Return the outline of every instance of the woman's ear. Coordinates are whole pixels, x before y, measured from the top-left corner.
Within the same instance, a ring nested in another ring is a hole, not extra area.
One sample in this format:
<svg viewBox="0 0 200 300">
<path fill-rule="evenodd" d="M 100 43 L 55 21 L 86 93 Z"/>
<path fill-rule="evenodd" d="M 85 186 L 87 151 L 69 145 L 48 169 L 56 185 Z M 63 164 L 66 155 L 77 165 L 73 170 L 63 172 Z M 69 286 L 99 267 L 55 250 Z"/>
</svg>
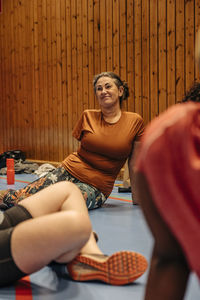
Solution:
<svg viewBox="0 0 200 300">
<path fill-rule="evenodd" d="M 120 86 L 119 89 L 119 96 L 121 97 L 123 94 L 124 90 L 123 86 Z"/>
</svg>

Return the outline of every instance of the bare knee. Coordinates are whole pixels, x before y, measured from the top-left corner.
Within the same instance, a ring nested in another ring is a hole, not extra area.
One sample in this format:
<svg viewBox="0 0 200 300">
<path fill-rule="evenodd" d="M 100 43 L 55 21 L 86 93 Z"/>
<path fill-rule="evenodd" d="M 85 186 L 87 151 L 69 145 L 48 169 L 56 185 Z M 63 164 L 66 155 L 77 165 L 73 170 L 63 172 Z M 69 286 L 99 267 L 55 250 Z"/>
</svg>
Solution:
<svg viewBox="0 0 200 300">
<path fill-rule="evenodd" d="M 155 246 L 153 253 L 151 263 L 151 267 L 158 271 L 159 273 L 163 271 L 163 270 L 167 270 L 173 273 L 174 272 L 178 272 L 178 274 L 180 273 L 183 277 L 187 278 L 188 275 L 190 271 L 189 268 L 187 261 L 184 255 L 181 250 L 178 255 L 178 251 L 173 252 L 171 251 L 161 251 L 157 249 Z"/>
<path fill-rule="evenodd" d="M 163 264 L 170 263 L 170 262 L 174 263 L 176 262 L 182 264 L 187 264 L 185 256 L 181 248 L 177 242 L 176 240 L 173 244 L 172 242 L 168 247 L 163 247 L 163 245 L 158 246 L 158 245 L 155 244 L 153 254 L 153 256 L 158 265 Z"/>
<path fill-rule="evenodd" d="M 83 243 L 85 244 L 89 238 L 92 230 L 92 227 L 89 217 L 84 214 L 76 213 L 77 214 L 76 221 L 76 225 L 81 232 L 80 233 L 81 237 L 82 235 Z M 78 216 L 78 221 L 77 219 Z"/>
<path fill-rule="evenodd" d="M 89 237 L 92 230 L 92 226 L 90 221 L 89 216 L 82 213 L 81 212 L 73 211 L 72 213 L 71 211 L 72 219 L 71 225 L 75 232 L 80 238 L 80 241 L 82 238 L 84 242 L 88 240 Z"/>
<path fill-rule="evenodd" d="M 80 190 L 79 189 L 74 183 L 67 181 L 63 181 L 59 183 L 63 185 L 63 189 L 64 189 L 67 195 L 73 193 L 77 192 L 81 194 Z"/>
<path fill-rule="evenodd" d="M 61 263 L 65 263 L 71 261 L 80 251 L 87 242 L 89 240 L 92 230 L 91 221 L 90 223 L 89 216 L 88 218 L 85 214 L 79 213 L 81 212 L 72 211 L 70 213 L 70 230 L 72 230 L 71 244 L 70 249 L 55 259 L 56 262 Z M 69 229 L 66 225 L 66 236 Z"/>
</svg>

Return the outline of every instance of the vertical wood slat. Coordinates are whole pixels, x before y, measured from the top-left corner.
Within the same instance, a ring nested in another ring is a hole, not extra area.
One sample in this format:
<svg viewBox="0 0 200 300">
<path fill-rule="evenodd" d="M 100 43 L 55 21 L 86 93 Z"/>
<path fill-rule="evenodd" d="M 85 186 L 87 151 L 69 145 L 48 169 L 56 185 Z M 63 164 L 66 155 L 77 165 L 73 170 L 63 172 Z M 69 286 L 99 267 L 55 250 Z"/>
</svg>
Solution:
<svg viewBox="0 0 200 300">
<path fill-rule="evenodd" d="M 60 10 L 61 8 L 61 60 L 62 70 L 61 68 L 62 76 L 62 118 L 63 124 L 62 122 L 63 128 L 62 130 L 63 134 L 62 138 L 63 140 L 63 157 L 67 156 L 68 150 L 68 137 L 69 139 L 67 124 L 68 124 L 68 120 L 67 99 L 67 86 L 68 82 L 67 77 L 67 55 L 66 34 L 66 4 L 65 0 L 62 0 Z"/>
<path fill-rule="evenodd" d="M 72 113 L 73 118 L 72 121 L 73 128 L 77 119 L 77 109 L 78 105 L 77 98 L 77 50 L 76 52 L 77 46 L 77 38 L 76 40 L 77 34 L 77 30 L 76 15 L 77 1 L 71 1 L 71 12 L 72 20 L 71 18 L 72 26 L 72 32 L 73 34 L 71 35 L 72 45 L 72 83 L 73 93 L 72 104 L 73 108 Z M 76 148 L 77 142 L 74 138 L 73 141 L 73 148 Z"/>
<path fill-rule="evenodd" d="M 150 119 L 149 120 L 150 115 L 149 106 L 149 22 L 149 2 L 147 1 L 142 1 L 142 92 L 143 112 L 143 116 L 146 122 L 148 123 Z"/>
<path fill-rule="evenodd" d="M 135 98 L 134 94 L 135 88 L 135 84 L 134 79 L 135 75 L 134 60 L 134 53 L 135 55 L 134 48 L 134 0 L 130 0 L 132 1 L 127 1 L 127 5 L 126 10 L 127 16 L 126 20 L 127 40 L 126 42 L 127 46 L 127 60 L 126 65 L 127 81 L 129 84 L 129 90 L 130 96 L 127 102 L 127 110 L 134 111 L 135 111 Z"/>
<path fill-rule="evenodd" d="M 0 124 L 2 131 L 0 144 L 0 152 L 15 148 L 20 148 L 26 152 L 29 158 L 54 161 L 61 161 L 69 153 L 76 150 L 78 143 L 72 136 L 73 126 L 84 109 L 98 107 L 93 92 L 92 81 L 94 74 L 104 71 L 114 71 L 120 75 L 122 79 L 127 81 L 130 89 L 130 98 L 122 107 L 130 111 L 135 111 L 142 115 L 147 123 L 157 115 L 182 98 L 184 93 L 191 85 L 195 78 L 199 81 L 199 72 L 194 60 L 194 49 L 195 35 L 200 24 L 200 6 L 198 1 L 160 0 L 72 0 L 20 0 L 6 0 L 0 18 L 0 77 L 1 81 L 0 92 L 0 111 L 2 116 Z"/>
<path fill-rule="evenodd" d="M 44 110 L 43 114 L 44 118 L 44 160 L 46 155 L 50 156 L 49 155 L 49 138 L 50 140 L 48 127 L 49 123 L 49 114 L 48 116 L 49 106 L 48 87 L 48 63 L 47 65 L 48 57 L 48 40 L 47 42 L 48 36 L 48 25 L 47 6 L 47 1 L 45 0 L 46 1 L 42 1 L 42 17 L 43 31 L 42 29 L 43 34 L 42 38 L 43 52 L 43 80 L 44 84 L 43 86 L 44 106 Z"/>
<path fill-rule="evenodd" d="M 112 32 L 112 37 L 113 35 L 112 42 L 112 52 L 113 60 L 112 69 L 115 73 L 119 74 L 120 68 L 119 63 L 119 59 L 120 55 L 119 50 L 120 43 L 119 42 L 119 5 L 119 0 L 113 0 L 113 15 Z"/>
<path fill-rule="evenodd" d="M 6 77 L 5 64 L 6 66 L 5 57 L 5 42 L 6 44 L 5 37 L 5 16 L 2 14 L 0 15 L 2 23 L 1 26 L 1 49 L 0 53 L 1 57 L 1 96 L 1 102 L 2 122 L 1 121 L 2 129 L 2 151 L 4 150 L 7 145 L 6 144 L 7 139 L 6 136 L 6 104 L 5 97 L 6 90 L 5 85 L 7 75 Z M 7 2 L 5 6 L 9 5 L 8 4 Z"/>
<path fill-rule="evenodd" d="M 35 152 L 36 152 L 35 148 L 35 127 L 34 123 L 35 103 L 35 79 L 34 77 L 35 73 L 34 54 L 34 5 L 32 1 L 29 6 L 30 25 L 30 29 L 27 28 L 27 34 L 29 34 L 29 38 L 30 44 L 29 43 L 30 51 L 30 55 L 27 59 L 29 60 L 30 67 L 28 76 L 29 78 L 30 85 L 29 92 L 29 99 L 30 111 L 29 115 L 31 130 L 30 128 L 31 136 L 30 150 L 29 153 L 30 157 L 36 157 Z"/>
<path fill-rule="evenodd" d="M 159 83 L 158 90 L 159 94 L 158 103 L 159 109 L 159 113 L 163 112 L 167 107 L 167 71 L 166 73 L 167 65 L 166 61 L 167 57 L 167 53 L 166 36 L 166 7 L 166 2 L 162 1 L 158 1 L 158 33 L 159 37 L 158 44 L 158 77 Z"/>
<path fill-rule="evenodd" d="M 67 104 L 68 112 L 67 110 L 68 116 L 68 133 L 69 131 L 68 140 L 69 144 L 68 145 L 68 151 L 71 152 L 73 151 L 73 143 L 72 132 L 73 126 L 72 119 L 73 121 L 72 114 L 73 110 L 72 105 L 73 101 L 72 92 L 72 75 L 71 71 L 72 67 L 72 58 L 71 60 L 72 54 L 72 50 L 71 33 L 72 29 L 71 24 L 71 2 L 72 1 L 68 0 L 66 2 L 66 29 L 67 57 L 67 82 L 68 80 L 67 88 L 68 86 L 67 93 L 67 97 L 66 102 L 67 100 Z"/>
<path fill-rule="evenodd" d="M 79 99 L 79 101 L 77 109 L 77 117 L 80 117 L 81 113 L 83 110 L 83 97 L 82 93 L 83 87 L 83 45 L 82 26 L 82 2 L 80 2 L 78 6 L 77 4 L 77 99 Z"/>
<path fill-rule="evenodd" d="M 179 0 L 176 4 L 176 60 L 175 64 L 176 72 L 175 71 L 176 77 L 176 101 L 180 101 L 182 98 L 184 94 L 185 90 L 185 71 L 184 73 L 185 65 L 185 55 L 184 51 L 185 45 L 184 21 L 184 2 Z"/>
<path fill-rule="evenodd" d="M 195 37 L 196 39 L 196 34 L 197 32 L 199 28 L 200 30 L 200 3 L 199 1 L 195 1 L 195 9 L 194 7 L 195 15 Z M 195 78 L 196 80 L 200 78 L 200 71 L 198 66 L 197 65 L 196 63 L 195 65 Z"/>
<path fill-rule="evenodd" d="M 32 77 L 31 66 L 31 58 L 32 54 L 31 50 L 32 38 L 31 34 L 29 34 L 29 28 L 31 28 L 32 24 L 31 25 L 32 19 L 32 7 L 26 0 L 25 2 L 25 47 L 26 67 L 26 80 L 25 84 L 26 92 L 25 100 L 27 108 L 26 120 L 27 134 L 27 139 L 25 139 L 25 146 L 26 148 L 26 143 L 28 144 L 27 147 L 29 152 L 32 154 L 33 149 L 34 149 L 32 141 L 33 141 L 33 136 L 32 127 L 33 129 L 32 106 L 33 103 L 32 98 L 32 86 L 31 81 Z"/>
<path fill-rule="evenodd" d="M 24 133 L 22 136 L 22 141 L 23 149 L 25 149 L 27 141 L 28 134 L 28 127 L 29 129 L 27 117 L 28 113 L 27 96 L 27 78 L 26 74 L 27 70 L 26 53 L 26 45 L 25 28 L 26 24 L 25 5 L 25 1 L 21 1 L 20 3 L 19 1 L 21 8 L 21 22 L 20 26 L 21 30 L 20 37 L 22 37 L 21 50 L 21 84 L 22 98 L 20 99 L 21 105 L 21 109 L 23 112 L 23 116 L 21 119 L 21 127 Z"/>
<path fill-rule="evenodd" d="M 168 0 L 167 3 L 167 92 L 168 90 L 167 95 L 168 106 L 175 104 L 175 0 Z"/>
<path fill-rule="evenodd" d="M 52 144 L 53 138 L 53 128 L 54 124 L 53 119 L 53 72 L 53 48 L 52 43 L 53 43 L 51 31 L 51 0 L 46 0 L 46 6 L 47 26 L 47 54 L 47 58 L 46 56 L 47 62 L 47 95 L 48 99 L 46 99 L 46 103 L 47 109 L 46 113 L 48 116 L 48 123 L 46 133 L 48 136 L 49 143 L 48 144 L 48 151 L 49 155 L 48 156 L 50 161 L 53 161 L 54 157 L 53 156 L 53 142 Z"/>
<path fill-rule="evenodd" d="M 7 72 L 7 77 L 5 82 L 6 94 L 5 100 L 6 106 L 8 109 L 5 110 L 6 116 L 6 135 L 10 137 L 7 141 L 7 145 L 9 148 L 11 143 L 12 129 L 12 124 L 9 124 L 9 122 L 12 118 L 12 108 L 11 110 L 12 105 L 11 100 L 10 102 L 11 96 L 9 93 L 11 81 L 10 78 L 10 60 L 9 56 L 6 56 L 6 58 L 5 63 L 6 61 L 5 70 L 6 74 Z M 5 44 L 5 54 L 8 53 L 9 53 L 9 46 L 10 38 L 8 37 Z M 10 22 L 8 22 L 7 27 L 8 32 L 10 33 L 11 29 Z"/>
<path fill-rule="evenodd" d="M 158 1 L 156 0 L 152 0 L 154 1 L 150 1 L 149 14 L 150 12 L 150 33 L 149 31 L 150 37 L 150 50 L 149 48 L 150 54 L 149 64 L 150 72 L 149 78 L 150 82 L 150 93 L 149 97 L 150 105 L 150 119 L 152 119 L 156 116 L 158 115 L 158 46 L 157 42 L 158 38 L 157 26 L 158 10 Z"/>
<path fill-rule="evenodd" d="M 58 160 L 61 161 L 63 157 L 63 142 L 62 121 L 62 100 L 61 102 L 62 96 L 62 70 L 61 72 L 62 67 L 61 63 L 62 63 L 61 59 L 62 55 L 61 50 L 61 7 L 60 9 L 61 3 L 56 1 L 56 41 L 57 39 L 56 48 L 56 57 L 57 77 L 57 104 L 57 110 L 56 114 L 58 115 L 58 128 L 57 132 L 58 136 L 58 143 L 56 149 L 56 153 L 58 153 Z M 55 158 L 55 160 L 57 156 L 56 154 Z"/>
<path fill-rule="evenodd" d="M 92 76 L 95 74 L 99 74 L 101 70 L 100 65 L 100 53 L 101 55 L 100 46 L 100 30 L 101 32 L 100 25 L 100 0 L 96 0 L 94 3 L 94 54 L 94 70 Z"/>
<path fill-rule="evenodd" d="M 53 160 L 56 160 L 56 157 L 59 157 L 57 151 L 57 146 L 59 142 L 58 137 L 58 124 L 57 103 L 57 91 L 58 93 L 57 84 L 57 45 L 58 41 L 56 35 L 56 5 L 57 1 L 56 0 L 52 0 L 51 3 L 51 29 L 52 57 L 52 64 L 53 62 L 52 71 L 52 90 L 53 94 L 52 95 L 52 118 L 53 116 L 51 127 L 52 125 L 52 131 L 54 143 L 52 148 L 53 152 Z"/>
<path fill-rule="evenodd" d="M 39 27 L 38 21 L 37 2 L 38 1 L 34 1 L 33 3 L 34 25 L 33 29 L 34 31 L 34 84 L 33 88 L 35 92 L 34 93 L 34 101 L 33 99 L 34 107 L 34 112 L 33 116 L 34 120 L 34 124 L 35 142 L 35 157 L 40 157 L 40 130 L 39 126 L 40 122 L 39 113 L 39 57 L 38 53 L 39 49 L 38 40 L 38 25 Z"/>
<path fill-rule="evenodd" d="M 106 14 L 106 0 L 100 0 L 100 60 L 101 72 L 106 70 L 107 64 L 107 56 L 106 43 L 107 45 L 106 31 L 107 25 L 106 20 L 107 20 L 105 16 Z"/>
<path fill-rule="evenodd" d="M 113 38 L 113 30 L 112 25 L 113 25 L 112 21 L 113 17 L 113 11 L 112 0 L 106 0 L 106 47 L 107 53 L 106 58 L 106 71 L 112 71 L 113 63 L 113 42 L 112 44 Z"/>
<path fill-rule="evenodd" d="M 0 99 L 3 98 L 4 98 L 3 95 L 3 65 L 2 52 L 0 55 L 0 67 L 1 65 L 0 72 L 0 83 L 1 81 L 0 88 L 0 93 L 1 97 Z M 4 152 L 3 151 L 4 132 L 2 129 L 2 134 L 0 136 L 0 153 Z M 0 117 L 0 128 L 3 129 L 3 104 L 2 104 L 0 106 L 0 113 L 2 117 L 1 119 Z M 1 25 L 0 27 L 0 49 L 4 48 L 3 47 L 2 42 L 3 42 L 2 27 Z M 1 102 L 2 103 L 2 100 Z"/>
<path fill-rule="evenodd" d="M 185 13 L 186 27 L 185 34 L 186 38 L 185 43 L 185 51 L 186 55 L 185 57 L 186 63 L 185 61 L 186 86 L 186 90 L 188 90 L 191 86 L 194 79 L 194 36 L 195 38 L 194 29 L 194 1 L 186 1 L 185 6 Z"/>
<path fill-rule="evenodd" d="M 89 0 L 87 1 L 88 3 L 88 90 L 89 94 L 88 97 L 89 99 L 88 108 L 94 108 L 94 98 L 92 84 L 93 77 L 94 71 L 94 15 L 93 4 L 93 0 Z"/>
<path fill-rule="evenodd" d="M 82 14 L 83 20 L 82 19 L 83 25 L 83 33 L 82 31 L 83 37 L 83 78 L 83 98 L 79 101 L 83 101 L 83 108 L 84 110 L 88 108 L 89 104 L 89 99 L 88 80 L 89 76 L 88 71 L 89 59 L 89 55 L 87 55 L 88 49 L 88 20 L 87 22 L 88 14 L 88 8 L 87 1 L 83 0 L 85 1 L 82 1 L 83 9 L 83 16 Z"/>
<path fill-rule="evenodd" d="M 41 157 L 44 157 L 45 147 L 45 140 L 44 142 L 45 136 L 45 128 L 44 103 L 45 99 L 44 94 L 45 85 L 43 74 L 44 74 L 44 70 L 43 55 L 44 47 L 42 46 L 38 46 L 38 50 L 39 68 L 38 76 L 39 82 L 39 87 L 38 116 L 40 140 L 39 142 L 40 144 L 40 153 Z M 42 5 L 42 0 L 37 0 L 37 8 L 38 20 L 38 24 L 41 24 L 41 26 L 38 26 L 38 45 L 43 45 L 43 34 L 44 34 L 43 30 L 43 26 Z"/>
<path fill-rule="evenodd" d="M 12 14 L 11 5 L 12 4 L 8 3 L 10 11 L 9 17 L 10 21 L 8 25 L 8 29 L 10 33 L 10 38 L 8 42 L 9 43 L 11 44 L 11 47 L 7 49 L 10 53 L 9 63 L 9 67 L 8 72 L 9 80 L 8 85 L 9 83 L 8 89 L 10 92 L 8 95 L 8 99 L 7 106 L 8 108 L 10 107 L 9 111 L 8 109 L 9 116 L 9 118 L 11 121 L 14 116 L 13 112 L 14 108 L 12 86 L 13 81 L 12 78 L 12 48 L 13 46 L 11 37 L 12 33 L 12 27 L 13 21 Z M 12 125 L 10 124 L 12 126 L 9 126 L 9 131 L 10 139 L 9 144 L 10 144 L 14 137 L 14 129 Z"/>
<path fill-rule="evenodd" d="M 5 39 L 6 31 L 4 26 L 3 30 L 4 34 L 4 47 L 3 51 L 4 53 L 3 59 L 4 63 L 4 74 L 6 74 L 6 76 L 4 78 L 4 87 L 5 91 L 4 96 L 4 106 L 5 116 L 4 114 L 5 137 L 8 136 L 9 136 L 9 128 L 8 128 L 10 117 L 9 113 L 10 113 L 9 105 L 7 97 L 8 92 L 9 88 L 8 85 L 9 79 L 9 75 L 8 71 L 9 65 L 8 56 L 7 58 L 6 53 L 8 53 L 8 39 Z M 6 146 L 10 148 L 9 139 L 6 139 Z M 7 25 L 7 30 L 9 33 L 9 24 L 5 24 Z M 4 22 L 6 21 L 4 16 Z"/>
<path fill-rule="evenodd" d="M 127 79 L 126 73 L 127 65 L 127 55 L 126 57 L 127 50 L 126 39 L 127 35 L 126 24 L 126 5 L 125 1 L 119 1 L 119 71 L 116 73 L 119 73 L 122 79 L 126 81 Z M 124 109 L 128 110 L 127 109 L 127 101 L 124 106 Z"/>
<path fill-rule="evenodd" d="M 135 111 L 140 114 L 143 115 L 142 106 L 142 75 L 143 77 L 142 70 L 142 35 L 142 10 L 141 1 L 137 0 L 133 2 L 135 3 L 134 10 L 135 21 L 134 23 L 135 27 L 134 38 L 134 48 L 135 46 L 134 53 L 134 57 L 135 77 L 134 75 L 135 81 Z"/>
</svg>

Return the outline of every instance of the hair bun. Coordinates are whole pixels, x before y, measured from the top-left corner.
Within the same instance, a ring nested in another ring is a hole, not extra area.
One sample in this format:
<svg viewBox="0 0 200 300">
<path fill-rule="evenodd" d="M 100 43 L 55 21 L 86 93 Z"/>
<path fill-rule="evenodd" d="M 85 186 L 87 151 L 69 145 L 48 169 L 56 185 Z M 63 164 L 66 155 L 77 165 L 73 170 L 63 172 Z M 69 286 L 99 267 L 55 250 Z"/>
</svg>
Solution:
<svg viewBox="0 0 200 300">
<path fill-rule="evenodd" d="M 122 81 L 124 90 L 123 96 L 123 100 L 127 99 L 129 96 L 129 89 L 128 85 L 126 81 Z"/>
</svg>

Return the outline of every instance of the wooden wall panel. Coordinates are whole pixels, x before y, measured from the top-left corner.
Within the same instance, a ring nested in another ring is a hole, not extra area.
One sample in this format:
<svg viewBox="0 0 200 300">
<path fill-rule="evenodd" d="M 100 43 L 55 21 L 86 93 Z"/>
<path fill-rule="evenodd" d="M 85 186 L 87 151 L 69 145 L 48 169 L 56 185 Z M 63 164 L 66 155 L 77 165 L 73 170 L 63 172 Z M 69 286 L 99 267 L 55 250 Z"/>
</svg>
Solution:
<svg viewBox="0 0 200 300">
<path fill-rule="evenodd" d="M 18 148 L 24 150 L 28 158 L 38 160 L 61 161 L 68 154 L 77 148 L 78 143 L 72 136 L 73 127 L 84 109 L 98 107 L 93 91 L 92 81 L 95 74 L 104 71 L 114 71 L 127 81 L 130 89 L 130 99 L 123 104 L 123 109 L 137 112 L 143 116 L 146 124 L 161 112 L 181 99 L 194 80 L 200 78 L 200 73 L 194 62 L 194 52 L 195 36 L 200 23 L 200 5 L 198 0 L 185 1 L 173 0 L 27 0 L 2 0 L 3 4 L 0 19 L 0 124 L 1 131 L 0 144 L 0 152 Z"/>
</svg>

